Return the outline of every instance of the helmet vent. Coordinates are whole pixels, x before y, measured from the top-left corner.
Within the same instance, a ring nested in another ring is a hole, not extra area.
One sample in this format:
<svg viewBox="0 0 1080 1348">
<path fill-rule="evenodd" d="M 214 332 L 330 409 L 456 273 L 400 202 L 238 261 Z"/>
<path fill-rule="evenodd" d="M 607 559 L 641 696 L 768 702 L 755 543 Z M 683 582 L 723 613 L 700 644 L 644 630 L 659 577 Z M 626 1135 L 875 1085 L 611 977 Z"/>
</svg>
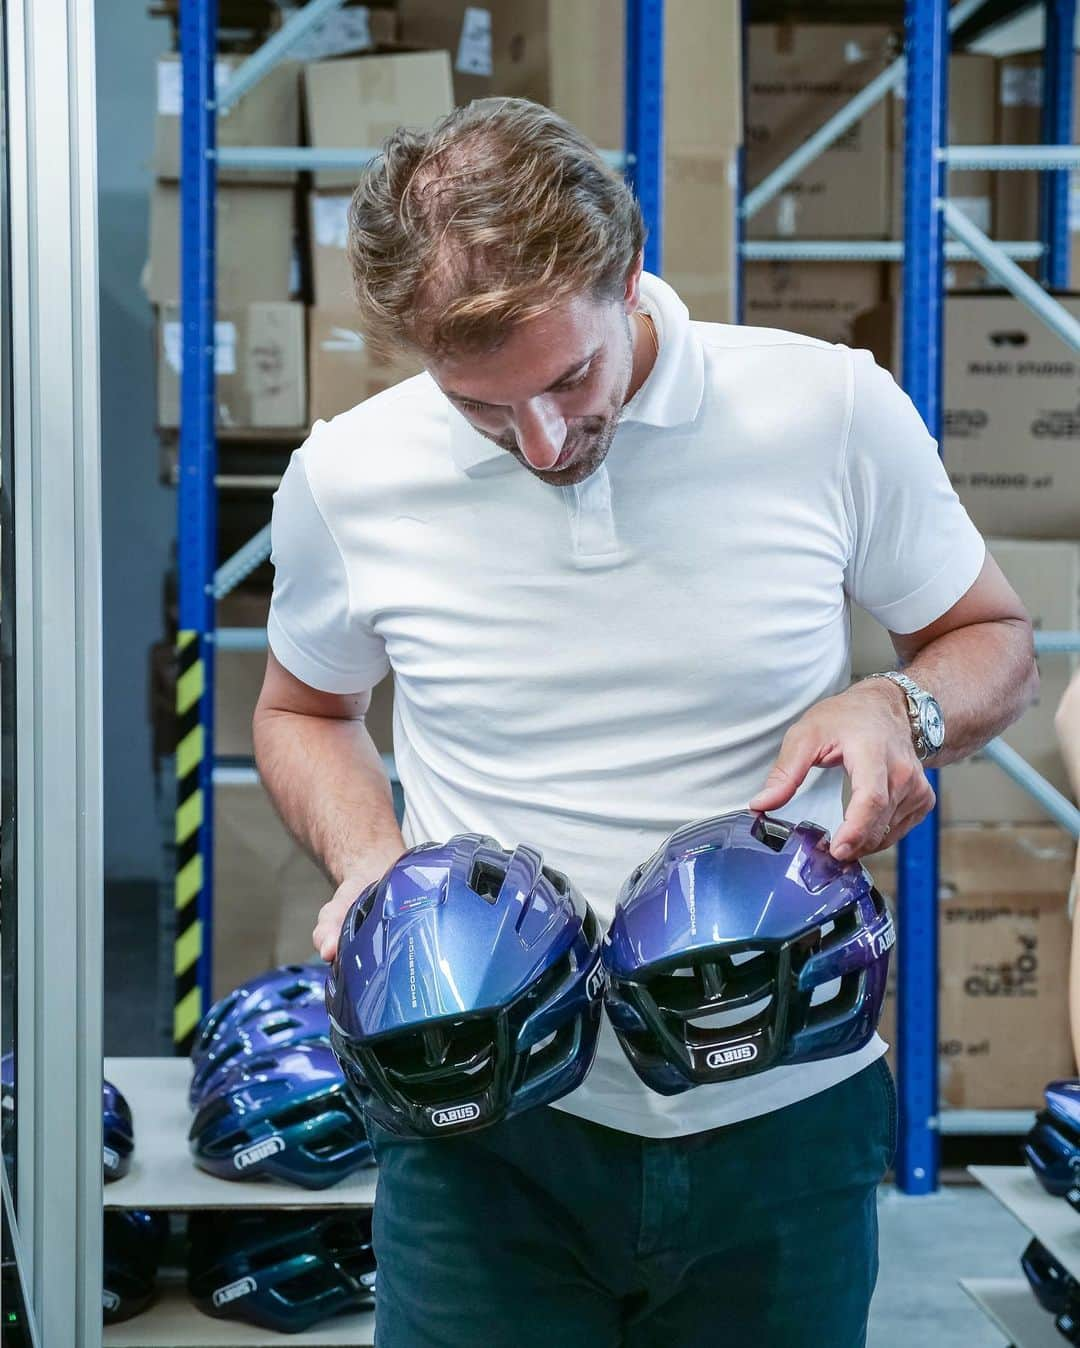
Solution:
<svg viewBox="0 0 1080 1348">
<path fill-rule="evenodd" d="M 689 1017 L 687 1023 L 697 1029 L 730 1028 L 755 1019 L 768 1009 L 774 999 L 770 994 L 748 1005 L 734 1008 L 702 1016 Z"/>
<path fill-rule="evenodd" d="M 477 860 L 474 864 L 469 880 L 469 887 L 487 902 L 494 904 L 498 898 L 506 878 L 505 869 L 483 860 Z"/>
<path fill-rule="evenodd" d="M 556 1029 L 532 1046 L 529 1054 L 534 1055 L 542 1052 L 553 1043 L 557 1036 L 558 1031 Z"/>
<path fill-rule="evenodd" d="M 763 815 L 759 815 L 755 819 L 750 831 L 754 838 L 775 852 L 781 852 L 791 834 L 791 828 L 782 822 L 770 819 Z"/>
<path fill-rule="evenodd" d="M 562 873 L 545 866 L 542 869 L 542 873 L 559 895 L 564 897 L 568 892 L 568 884 L 567 877 Z"/>
<path fill-rule="evenodd" d="M 326 1274 L 320 1269 L 313 1269 L 275 1284 L 275 1294 L 288 1303 L 303 1304 L 316 1299 L 325 1294 L 326 1286 Z"/>
<path fill-rule="evenodd" d="M 842 979 L 838 977 L 828 982 L 817 986 L 811 991 L 810 1006 L 815 1007 L 833 1000 L 840 994 L 842 986 Z"/>
</svg>

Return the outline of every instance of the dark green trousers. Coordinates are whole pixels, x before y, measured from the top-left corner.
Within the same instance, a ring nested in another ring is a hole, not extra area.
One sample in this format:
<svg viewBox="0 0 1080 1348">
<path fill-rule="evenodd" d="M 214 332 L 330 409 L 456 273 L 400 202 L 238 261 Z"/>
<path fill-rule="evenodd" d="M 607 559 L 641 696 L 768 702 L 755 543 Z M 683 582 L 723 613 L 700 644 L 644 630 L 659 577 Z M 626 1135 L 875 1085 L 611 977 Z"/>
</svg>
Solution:
<svg viewBox="0 0 1080 1348">
<path fill-rule="evenodd" d="M 780 1111 L 709 1132 L 668 1140 L 643 1139 L 543 1107 L 472 1135 L 428 1141 L 402 1140 L 375 1126 L 371 1131 L 380 1168 L 373 1242 L 378 1262 L 376 1345 L 385 1348 L 862 1348 L 877 1269 L 876 1189 L 893 1157 L 897 1099 L 888 1067 L 882 1059 L 835 1087 Z"/>
</svg>

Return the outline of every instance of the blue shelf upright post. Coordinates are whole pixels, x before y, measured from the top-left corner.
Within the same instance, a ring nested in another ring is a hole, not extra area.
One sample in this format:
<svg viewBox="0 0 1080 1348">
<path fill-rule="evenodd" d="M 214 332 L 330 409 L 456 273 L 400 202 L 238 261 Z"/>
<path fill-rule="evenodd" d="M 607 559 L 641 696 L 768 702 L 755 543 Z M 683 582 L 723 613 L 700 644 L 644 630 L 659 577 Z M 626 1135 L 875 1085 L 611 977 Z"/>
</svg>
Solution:
<svg viewBox="0 0 1080 1348">
<path fill-rule="evenodd" d="M 903 274 L 903 384 L 931 432 L 940 443 L 942 425 L 944 224 L 939 204 L 945 193 L 944 165 L 940 155 L 947 129 L 947 82 L 949 47 L 946 0 L 906 0 L 905 260 Z M 938 959 L 938 819 L 936 810 L 901 842 L 899 850 L 898 1035 L 899 1137 L 895 1170 L 898 1186 L 907 1193 L 924 1194 L 937 1188 L 939 1148 L 935 1122 L 938 1110 L 937 1037 Z M 936 772 L 927 774 L 936 788 Z"/>
<path fill-rule="evenodd" d="M 217 0 L 184 0 L 180 15 L 182 83 L 181 156 L 181 414 L 178 507 L 179 604 L 176 777 L 175 987 L 173 1037 L 177 1052 L 187 1052 L 210 997 L 212 940 L 214 604 L 213 582 L 216 565 L 215 314 L 215 192 Z"/>
<path fill-rule="evenodd" d="M 626 176 L 640 203 L 648 233 L 645 248 L 645 269 L 659 276 L 662 268 L 663 180 L 663 150 L 664 0 L 626 0 L 625 126 Z"/>
<path fill-rule="evenodd" d="M 1074 58 L 1074 30 L 1076 15 L 1076 0 L 1045 0 L 1045 35 L 1043 67 L 1042 140 L 1044 145 L 1071 145 L 1073 140 Z M 1051 290 L 1066 290 L 1070 284 L 1070 244 L 1069 205 L 1071 172 L 1067 170 L 1046 171 L 1041 174 L 1040 211 L 1040 231 L 1045 250 L 1041 263 L 1040 278 Z"/>
</svg>

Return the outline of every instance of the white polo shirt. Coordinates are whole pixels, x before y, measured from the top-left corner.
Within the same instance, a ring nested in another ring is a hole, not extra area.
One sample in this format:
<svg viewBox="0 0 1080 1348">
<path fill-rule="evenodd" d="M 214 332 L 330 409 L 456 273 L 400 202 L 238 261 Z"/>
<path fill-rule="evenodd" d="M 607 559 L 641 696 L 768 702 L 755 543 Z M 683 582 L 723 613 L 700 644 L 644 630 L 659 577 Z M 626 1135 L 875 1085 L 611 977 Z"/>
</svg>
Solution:
<svg viewBox="0 0 1080 1348">
<path fill-rule="evenodd" d="M 368 689 L 392 669 L 396 683 L 393 747 L 406 801 L 404 835 L 408 844 L 478 830 L 508 846 L 529 841 L 578 885 L 606 926 L 621 882 L 671 831 L 691 820 L 742 808 L 761 786 L 786 729 L 813 704 L 849 686 L 849 603 L 856 602 L 894 632 L 910 632 L 933 622 L 964 594 L 981 570 L 985 545 L 952 490 L 931 438 L 907 396 L 867 353 L 780 331 L 694 322 L 671 287 L 646 273 L 641 291 L 661 338 L 655 369 L 626 408 L 604 466 L 578 487 L 548 486 L 472 429 L 423 373 L 316 427 L 294 455 L 275 497 L 272 529 L 275 584 L 267 634 L 274 654 L 291 673 L 317 689 L 342 693 Z M 605 1020 L 597 1061 L 584 1084 L 558 1106 L 605 1125 L 652 1137 L 692 1133 L 780 1108 L 844 1080 L 885 1051 L 879 1038 L 857 1054 L 661 1097 L 638 1082 Z M 842 819 L 840 770 L 816 770 L 781 816 L 836 827 Z"/>
</svg>

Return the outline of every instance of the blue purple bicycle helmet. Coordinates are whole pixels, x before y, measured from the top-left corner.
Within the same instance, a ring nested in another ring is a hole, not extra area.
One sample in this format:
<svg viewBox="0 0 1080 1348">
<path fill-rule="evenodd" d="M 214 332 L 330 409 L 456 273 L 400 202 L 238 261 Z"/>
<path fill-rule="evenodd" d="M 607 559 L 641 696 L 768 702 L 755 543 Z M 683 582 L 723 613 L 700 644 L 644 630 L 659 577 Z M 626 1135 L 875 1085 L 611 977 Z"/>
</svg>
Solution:
<svg viewBox="0 0 1080 1348">
<path fill-rule="evenodd" d="M 1062 1264 L 1036 1239 L 1032 1239 L 1021 1256 L 1021 1266 L 1034 1295 L 1042 1308 L 1054 1315 L 1059 1315 L 1075 1302 L 1080 1288 Z"/>
<path fill-rule="evenodd" d="M 699 1085 L 747 1076 L 777 1065 L 812 1061 L 850 1053 L 864 1046 L 874 1033 L 881 1010 L 894 929 L 882 898 L 858 862 L 841 863 L 830 857 L 827 831 L 811 823 L 791 824 L 746 810 L 690 824 L 676 831 L 652 857 L 632 872 L 623 886 L 604 950 L 608 1015 L 631 1065 L 647 1086 L 669 1096 Z"/>
<path fill-rule="evenodd" d="M 313 1042 L 329 1043 L 329 1024 L 324 998 L 316 1002 L 305 1002 L 287 1007 L 276 1006 L 268 1010 L 256 1010 L 229 1019 L 222 1024 L 195 1067 L 189 1090 L 189 1104 L 194 1109 L 215 1087 L 225 1074 L 243 1058 L 275 1052 L 298 1043 Z"/>
<path fill-rule="evenodd" d="M 343 1311 L 367 1307 L 373 1304 L 376 1271 L 371 1242 L 371 1211 L 362 1209 L 345 1211 L 242 1214 L 215 1211 L 194 1213 L 189 1221 L 188 1291 L 199 1310 L 218 1318 L 239 1320 L 279 1333 L 299 1333 Z"/>
<path fill-rule="evenodd" d="M 1055 1196 L 1064 1196 L 1077 1185 L 1077 1178 L 1080 1173 L 1080 1080 L 1061 1080 L 1049 1083 L 1045 1089 L 1045 1107 L 1036 1114 L 1036 1120 L 1025 1140 L 1023 1149 L 1025 1160 L 1047 1192 Z"/>
<path fill-rule="evenodd" d="M 265 1176 L 312 1189 L 324 1189 L 374 1161 L 360 1112 L 345 1084 L 344 1076 L 330 1047 L 322 1043 L 306 1043 L 242 1060 L 216 1083 L 214 1091 L 202 1100 L 189 1131 L 189 1144 L 195 1163 L 202 1169 L 223 1179 L 247 1180 Z"/>
<path fill-rule="evenodd" d="M 481 1128 L 528 1108 L 557 1100 L 580 1085 L 595 1054 L 601 1011 L 600 930 L 591 909 L 563 874 L 544 866 L 540 853 L 524 845 L 508 852 L 489 837 L 463 833 L 444 845 L 426 844 L 411 849 L 357 899 L 345 919 L 327 992 L 332 1042 L 357 1098 L 376 1121 L 397 1134 L 437 1137 Z"/>
<path fill-rule="evenodd" d="M 164 1213 L 129 1209 L 111 1210 L 105 1211 L 103 1226 L 103 1273 L 102 1306 L 104 1324 L 113 1324 L 129 1319 L 146 1309 L 153 1299 L 158 1266 L 168 1233 L 168 1220 Z"/>
<path fill-rule="evenodd" d="M 246 980 L 244 984 L 222 998 L 211 1007 L 201 1021 L 191 1051 L 191 1060 L 197 1070 L 206 1055 L 219 1050 L 222 1041 L 229 1042 L 234 1034 L 235 1027 L 244 1025 L 252 1018 L 274 1011 L 289 1012 L 308 1006 L 324 1004 L 327 969 L 321 961 L 308 964 L 289 964 L 276 967 Z"/>
<path fill-rule="evenodd" d="M 117 1180 L 129 1172 L 134 1145 L 133 1121 L 129 1104 L 121 1092 L 111 1082 L 103 1081 L 103 1170 L 105 1183 Z"/>
</svg>

